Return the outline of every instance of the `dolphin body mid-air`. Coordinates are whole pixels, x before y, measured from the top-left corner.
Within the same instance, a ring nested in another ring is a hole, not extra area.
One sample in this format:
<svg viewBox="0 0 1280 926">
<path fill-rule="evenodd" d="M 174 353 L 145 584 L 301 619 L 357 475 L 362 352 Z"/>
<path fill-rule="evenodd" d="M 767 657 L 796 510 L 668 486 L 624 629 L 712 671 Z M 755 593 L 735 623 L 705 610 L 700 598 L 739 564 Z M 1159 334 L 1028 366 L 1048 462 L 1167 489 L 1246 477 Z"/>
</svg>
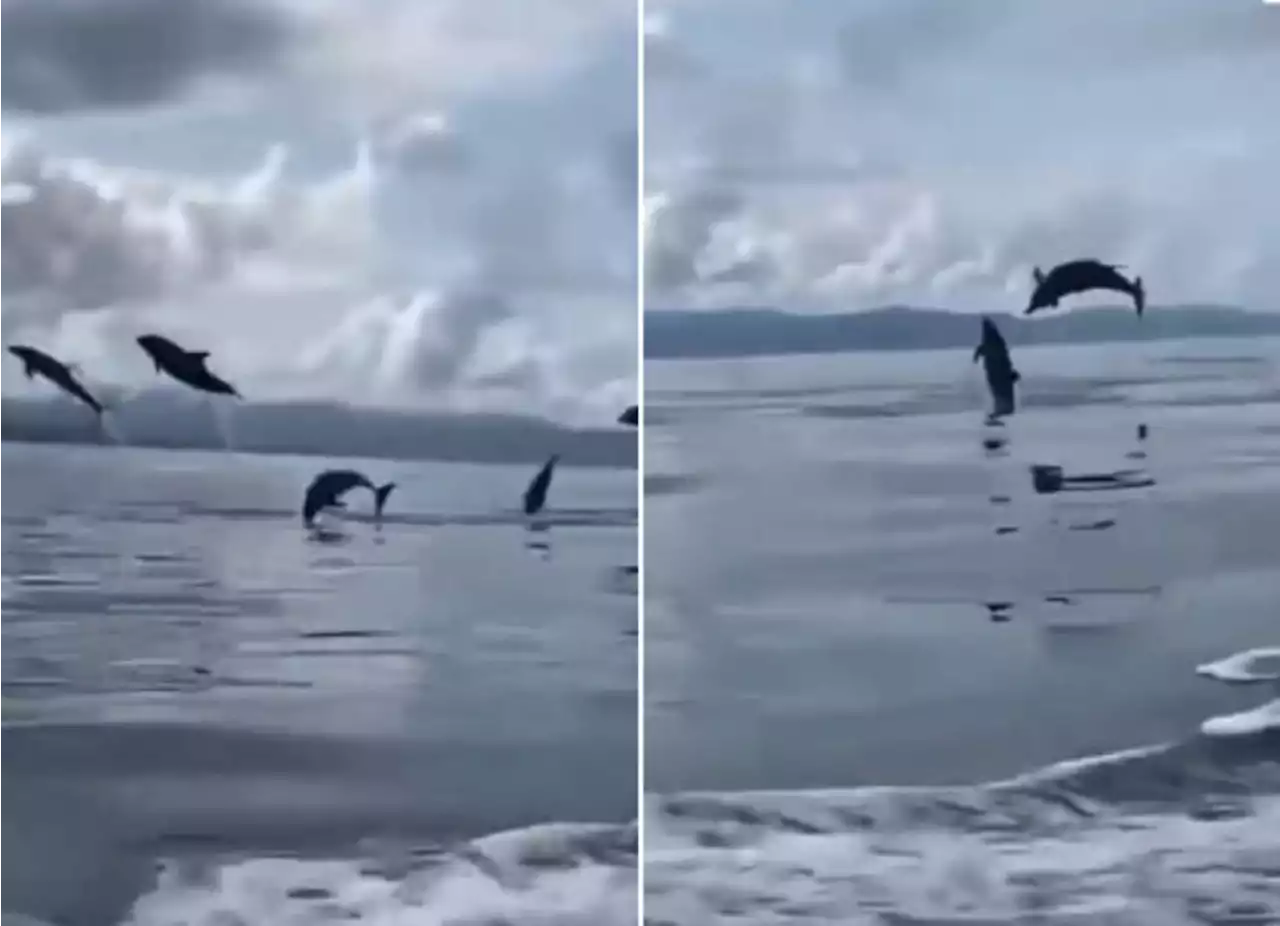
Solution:
<svg viewBox="0 0 1280 926">
<path fill-rule="evenodd" d="M 617 423 L 633 426 L 638 426 L 639 422 L 639 405 L 633 405 L 626 408 L 617 419 Z"/>
<path fill-rule="evenodd" d="M 555 467 L 559 459 L 559 454 L 551 456 L 535 476 L 524 493 L 523 502 L 523 509 L 526 515 L 534 515 L 544 507 L 548 490 L 551 482 Z"/>
<path fill-rule="evenodd" d="M 974 362 L 982 359 L 987 382 L 993 401 L 993 408 L 988 421 L 995 422 L 1002 418 L 1013 414 L 1016 408 L 1015 385 L 1021 378 L 1017 370 L 1013 367 L 1007 343 L 991 318 L 984 316 L 982 320 L 982 338 L 973 355 Z"/>
<path fill-rule="evenodd" d="M 1024 315 L 1030 315 L 1041 309 L 1056 307 L 1061 299 L 1067 296 L 1092 290 L 1108 290 L 1122 293 L 1133 298 L 1136 314 L 1141 318 L 1145 307 L 1145 291 L 1141 276 L 1136 276 L 1132 282 L 1119 273 L 1120 265 L 1112 265 L 1093 259 L 1079 259 L 1059 264 L 1046 274 L 1037 267 L 1033 269 L 1035 287 Z"/>
<path fill-rule="evenodd" d="M 227 395 L 237 398 L 242 398 L 234 387 L 208 370 L 206 365 L 209 351 L 188 351 L 169 339 L 155 334 L 147 334 L 136 338 L 137 343 L 152 359 L 157 372 L 164 372 L 174 379 L 197 390 L 217 395 Z"/>
<path fill-rule="evenodd" d="M 377 487 L 366 475 L 354 470 L 326 470 L 315 477 L 306 490 L 302 511 L 304 525 L 311 526 L 316 515 L 325 508 L 341 506 L 341 496 L 355 487 L 367 488 L 374 494 L 375 506 L 374 510 L 375 518 L 380 518 L 386 501 L 396 485 L 393 481 Z"/>
<path fill-rule="evenodd" d="M 23 361 L 25 375 L 30 379 L 39 374 L 69 395 L 91 408 L 100 419 L 106 408 L 76 378 L 69 366 L 46 353 L 30 346 L 20 345 L 11 345 L 7 350 Z"/>
</svg>

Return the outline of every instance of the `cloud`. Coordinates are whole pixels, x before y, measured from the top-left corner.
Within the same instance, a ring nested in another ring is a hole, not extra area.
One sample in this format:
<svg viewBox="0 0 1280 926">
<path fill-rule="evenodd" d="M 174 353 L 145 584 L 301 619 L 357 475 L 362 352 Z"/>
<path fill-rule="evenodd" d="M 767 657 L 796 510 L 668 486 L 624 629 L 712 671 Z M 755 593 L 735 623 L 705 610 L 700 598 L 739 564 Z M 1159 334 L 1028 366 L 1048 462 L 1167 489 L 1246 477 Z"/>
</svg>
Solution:
<svg viewBox="0 0 1280 926">
<path fill-rule="evenodd" d="M 227 185 L 105 168 L 89 160 L 51 157 L 29 142 L 6 148 L 1 168 L 7 185 L 22 187 L 25 195 L 5 202 L 2 228 L 4 312 L 9 325 L 54 324 L 66 313 L 148 301 L 255 274 L 310 272 L 318 283 L 335 271 L 334 260 L 347 267 L 367 256 L 371 236 L 368 200 L 373 179 L 367 162 L 300 193 L 281 183 L 288 149 L 273 146 L 258 169 Z"/>
<path fill-rule="evenodd" d="M 274 64 L 287 48 L 293 36 L 290 25 L 273 4 L 223 0 L 5 0 L 0 37 L 0 71 L 4 110 L 45 113 L 92 107 L 121 107 L 154 103 L 187 93 L 205 78 L 260 70 Z"/>
<path fill-rule="evenodd" d="M 367 109 L 381 105 L 412 105 L 455 94 L 504 87 L 513 92 L 524 81 L 541 81 L 572 69 L 602 36 L 624 24 L 634 28 L 635 10 L 632 0 L 545 0 L 532 9 L 525 0 L 432 0 L 365 0 L 359 4 L 343 0 L 275 0 L 288 8 L 306 28 L 308 40 L 293 63 L 304 82 L 323 80 L 343 102 Z"/>
<path fill-rule="evenodd" d="M 630 0 L 545 0 L 533 16 L 524 0 L 364 0 L 356 4 L 346 0 L 5 0 L 1 36 L 4 110 L 29 114 L 55 114 L 97 109 L 126 109 L 191 98 L 220 87 L 242 86 L 245 96 L 274 94 L 291 106 L 339 108 L 358 119 L 383 119 L 390 113 L 438 106 L 445 100 L 523 81 L 521 91 L 571 69 L 600 37 L 636 16 Z"/>
<path fill-rule="evenodd" d="M 385 163 L 405 172 L 439 172 L 454 173 L 466 168 L 468 164 L 467 147 L 446 114 L 436 111 L 423 111 L 398 119 L 388 119 L 376 135 L 376 154 Z"/>
<path fill-rule="evenodd" d="M 81 90 L 60 97 L 57 112 L 28 110 L 7 124 L 4 149 L 3 308 L 6 339 L 22 338 L 80 363 L 95 384 L 135 391 L 156 386 L 131 339 L 147 329 L 212 352 L 217 370 L 257 398 L 532 413 L 567 421 L 593 421 L 635 401 L 635 150 L 623 151 L 634 120 L 635 9 L 629 0 L 549 0 L 534 11 L 522 0 L 257 0 L 254 8 L 276 39 L 252 60 L 191 57 L 189 69 L 122 98 L 95 93 L 100 76 L 78 71 Z M 103 16 L 105 0 L 52 0 L 46 29 Z M 125 29 L 95 36 L 110 47 L 93 66 L 112 67 L 130 53 Z M 6 395 L 40 389 L 3 366 Z"/>
<path fill-rule="evenodd" d="M 288 148 L 277 145 L 247 174 L 221 183 L 106 167 L 85 159 L 57 158 L 25 143 L 5 150 L 5 185 L 24 192 L 3 205 L 4 319 L 6 338 L 31 340 L 80 361 L 97 381 L 141 388 L 152 378 L 131 340 L 144 330 L 159 330 L 213 352 L 218 369 L 255 394 L 276 397 L 339 397 L 360 403 L 415 404 L 426 398 L 440 408 L 525 408 L 571 420 L 593 420 L 633 400 L 635 325 L 627 279 L 595 278 L 577 224 L 563 219 L 575 194 L 570 187 L 539 181 L 496 190 L 472 214 L 468 259 L 435 284 L 387 278 L 385 227 L 379 220 L 378 191 L 384 182 L 369 145 L 361 145 L 352 164 L 334 174 L 305 181 L 290 177 Z M 610 305 L 615 324 L 581 324 L 581 318 Z M 601 155 L 601 182 L 608 182 L 609 164 Z M 558 325 L 551 304 L 565 312 Z"/>
<path fill-rule="evenodd" d="M 789 5 L 777 0 L 665 4 L 656 36 L 700 61 L 704 73 L 697 82 L 656 79 L 647 86 L 646 181 L 654 204 L 646 253 L 651 302 L 656 306 L 772 303 L 814 312 L 905 301 L 974 309 L 1020 307 L 1031 265 L 1091 255 L 1124 262 L 1144 275 L 1153 301 L 1212 300 L 1272 309 L 1280 281 L 1280 206 L 1273 181 L 1280 136 L 1259 87 L 1280 74 L 1280 11 L 1246 0 L 1163 0 L 1141 5 L 1047 2 L 946 3 L 941 0 L 866 0 Z"/>
</svg>

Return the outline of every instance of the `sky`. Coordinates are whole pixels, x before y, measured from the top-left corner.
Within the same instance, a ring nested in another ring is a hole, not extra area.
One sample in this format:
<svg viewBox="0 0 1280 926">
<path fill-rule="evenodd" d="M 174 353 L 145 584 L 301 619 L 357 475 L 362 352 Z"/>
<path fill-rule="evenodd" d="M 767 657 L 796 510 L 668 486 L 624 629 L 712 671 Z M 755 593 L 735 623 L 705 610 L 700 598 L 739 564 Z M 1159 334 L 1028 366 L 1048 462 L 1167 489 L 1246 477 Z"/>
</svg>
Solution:
<svg viewBox="0 0 1280 926">
<path fill-rule="evenodd" d="M 3 165 L 3 331 L 5 343 L 28 342 L 77 364 L 91 384 L 148 390 L 157 378 L 132 339 L 150 329 L 212 354 L 210 365 L 252 399 L 338 399 L 364 405 L 522 411 L 568 422 L 609 422 L 636 396 L 637 9 L 629 0 L 5 0 L 0 41 Z M 6 357 L 2 379 L 6 397 L 43 388 Z"/>
<path fill-rule="evenodd" d="M 1150 303 L 1215 302 L 1280 311 L 1280 107 L 1280 7 L 1244 0 L 647 0 L 645 27 L 645 278 L 648 309 L 767 305 L 821 313 L 903 304 L 972 311 L 1019 311 L 1026 305 L 1032 268 L 1092 255 L 1143 276 Z"/>
</svg>

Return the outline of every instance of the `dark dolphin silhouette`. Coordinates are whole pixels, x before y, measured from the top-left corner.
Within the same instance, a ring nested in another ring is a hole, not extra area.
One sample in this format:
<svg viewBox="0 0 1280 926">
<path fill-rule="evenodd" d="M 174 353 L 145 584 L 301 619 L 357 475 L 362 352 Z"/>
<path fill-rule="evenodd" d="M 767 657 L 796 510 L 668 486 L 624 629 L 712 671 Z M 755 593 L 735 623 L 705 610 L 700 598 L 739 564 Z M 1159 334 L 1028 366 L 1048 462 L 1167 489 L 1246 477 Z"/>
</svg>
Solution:
<svg viewBox="0 0 1280 926">
<path fill-rule="evenodd" d="M 638 426 L 639 422 L 639 409 L 638 405 L 632 405 L 625 409 L 617 419 L 618 423 L 634 426 Z"/>
<path fill-rule="evenodd" d="M 982 359 L 987 382 L 993 399 L 993 409 L 988 419 L 994 422 L 1014 413 L 1016 406 L 1014 385 L 1021 380 L 1018 371 L 1013 367 L 1007 343 L 990 317 L 982 316 L 982 338 L 973 355 L 974 362 Z"/>
<path fill-rule="evenodd" d="M 1033 270 L 1035 285 L 1029 304 L 1023 315 L 1030 315 L 1041 309 L 1056 307 L 1061 299 L 1067 296 L 1092 290 L 1108 290 L 1122 293 L 1133 298 L 1137 316 L 1142 317 L 1145 306 L 1145 291 L 1141 277 L 1136 277 L 1131 282 L 1119 272 L 1121 265 L 1112 265 L 1093 259 L 1079 259 L 1060 264 L 1045 274 L 1037 266 Z"/>
<path fill-rule="evenodd" d="M 208 370 L 206 366 L 209 351 L 188 351 L 169 339 L 153 333 L 137 337 L 137 342 L 153 361 L 157 372 L 164 372 L 174 379 L 197 390 L 213 394 L 241 397 L 234 387 Z"/>
<path fill-rule="evenodd" d="M 523 502 L 523 509 L 526 515 L 535 514 L 543 508 L 556 464 L 560 456 L 556 454 L 551 456 L 535 476 L 524 493 Z"/>
<path fill-rule="evenodd" d="M 326 470 L 316 476 L 306 490 L 302 511 L 304 525 L 310 526 L 316 515 L 325 507 L 341 507 L 341 496 L 351 489 L 358 487 L 368 488 L 374 494 L 375 504 L 374 515 L 380 519 L 386 500 L 396 485 L 393 481 L 377 487 L 366 475 L 354 470 Z"/>
<path fill-rule="evenodd" d="M 32 378 L 39 374 L 63 391 L 89 407 L 100 417 L 106 409 L 76 378 L 69 366 L 48 354 L 30 346 L 20 345 L 8 346 L 8 351 L 23 361 L 25 376 Z"/>
</svg>

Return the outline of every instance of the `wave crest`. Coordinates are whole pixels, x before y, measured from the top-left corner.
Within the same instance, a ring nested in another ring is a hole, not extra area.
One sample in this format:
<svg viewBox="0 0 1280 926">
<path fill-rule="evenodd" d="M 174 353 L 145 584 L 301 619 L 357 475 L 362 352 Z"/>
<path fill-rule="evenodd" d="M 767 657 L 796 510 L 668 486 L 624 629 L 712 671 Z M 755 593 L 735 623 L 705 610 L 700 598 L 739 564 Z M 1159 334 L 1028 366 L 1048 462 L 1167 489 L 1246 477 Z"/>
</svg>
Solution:
<svg viewBox="0 0 1280 926">
<path fill-rule="evenodd" d="M 462 926 L 500 923 L 523 926 L 609 926 L 636 923 L 636 834 L 634 826 L 559 823 L 531 827 L 490 835 L 462 847 L 385 851 L 380 858 L 309 860 L 285 858 L 258 858 L 207 863 L 169 861 L 162 865 L 155 888 L 136 902 L 125 922 L 128 926 L 241 923 L 245 926 L 291 922 L 357 921 L 384 926 Z"/>
</svg>

